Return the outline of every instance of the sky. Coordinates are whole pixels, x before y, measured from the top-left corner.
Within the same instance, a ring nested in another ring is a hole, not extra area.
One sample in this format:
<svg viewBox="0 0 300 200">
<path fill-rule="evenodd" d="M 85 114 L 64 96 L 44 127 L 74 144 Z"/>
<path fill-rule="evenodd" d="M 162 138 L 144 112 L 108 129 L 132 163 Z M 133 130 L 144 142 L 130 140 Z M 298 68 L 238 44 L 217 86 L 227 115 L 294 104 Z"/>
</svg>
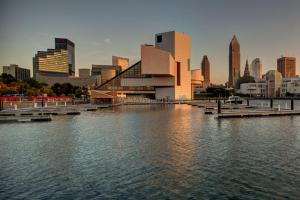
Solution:
<svg viewBox="0 0 300 200">
<path fill-rule="evenodd" d="M 154 44 L 154 34 L 173 30 L 186 33 L 192 37 L 192 49 L 191 68 L 199 68 L 203 55 L 207 55 L 211 65 L 211 82 L 218 84 L 225 83 L 228 79 L 228 68 L 229 43 L 235 33 L 241 45 L 241 69 L 243 73 L 247 57 L 250 63 L 254 58 L 258 57 L 262 60 L 263 72 L 272 69 L 276 69 L 276 59 L 282 56 L 294 56 L 300 63 L 300 0 L 294 0 L 170 0 L 56 0 L 0 0 L 0 66 L 14 64 L 27 68 L 32 69 L 32 58 L 36 52 L 50 48 L 54 48 L 54 37 L 66 37 L 75 43 L 75 62 L 76 68 L 91 68 L 91 64 L 111 64 L 111 56 L 115 55 L 129 58 L 131 65 L 140 59 L 140 44 Z M 297 63 L 297 74 L 300 74 L 300 67 Z"/>
</svg>

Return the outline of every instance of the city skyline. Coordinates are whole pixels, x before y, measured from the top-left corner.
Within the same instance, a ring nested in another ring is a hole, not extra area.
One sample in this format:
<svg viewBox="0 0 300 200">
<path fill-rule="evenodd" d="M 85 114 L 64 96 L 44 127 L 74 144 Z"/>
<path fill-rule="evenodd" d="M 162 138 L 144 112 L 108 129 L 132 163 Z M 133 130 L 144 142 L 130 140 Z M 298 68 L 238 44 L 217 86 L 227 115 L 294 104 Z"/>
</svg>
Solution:
<svg viewBox="0 0 300 200">
<path fill-rule="evenodd" d="M 147 43 L 153 44 L 153 33 L 175 30 L 189 34 L 192 39 L 192 49 L 191 68 L 200 67 L 203 55 L 209 55 L 211 67 L 211 82 L 218 84 L 228 82 L 228 45 L 233 35 L 237 36 L 241 45 L 241 64 L 247 59 L 261 58 L 263 73 L 272 69 L 276 69 L 277 61 L 282 55 L 295 57 L 299 59 L 300 49 L 298 45 L 300 41 L 300 24 L 299 20 L 300 15 L 297 11 L 300 6 L 300 2 L 290 0 L 288 4 L 278 1 L 250 1 L 228 1 L 224 2 L 192 1 L 185 3 L 178 1 L 143 1 L 130 1 L 126 4 L 120 1 L 102 2 L 92 1 L 88 4 L 76 1 L 67 1 L 61 2 L 59 8 L 54 5 L 60 1 L 46 2 L 32 1 L 22 2 L 1 0 L 0 24 L 1 28 L 0 39 L 0 44 L 3 49 L 0 56 L 1 65 L 17 64 L 32 70 L 32 58 L 37 51 L 53 47 L 53 38 L 58 37 L 68 38 L 76 44 L 76 76 L 79 68 L 91 68 L 91 64 L 110 64 L 112 55 L 128 57 L 131 64 L 139 60 L 140 54 L 140 45 Z M 245 8 L 254 11 L 244 13 Z M 167 9 L 177 12 L 163 12 Z M 110 13 L 111 8 L 115 10 L 114 14 Z M 289 36 L 285 35 L 286 30 L 289 30 Z M 297 65 L 297 75 L 300 70 Z M 47 10 L 40 9 L 47 6 Z"/>
</svg>

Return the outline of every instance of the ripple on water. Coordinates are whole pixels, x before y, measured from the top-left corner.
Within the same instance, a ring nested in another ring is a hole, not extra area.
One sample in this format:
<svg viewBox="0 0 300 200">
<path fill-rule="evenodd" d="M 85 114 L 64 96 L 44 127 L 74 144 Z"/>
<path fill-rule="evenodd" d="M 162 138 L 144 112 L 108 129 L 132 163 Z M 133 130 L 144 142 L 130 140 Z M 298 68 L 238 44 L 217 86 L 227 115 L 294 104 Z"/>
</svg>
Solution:
<svg viewBox="0 0 300 200">
<path fill-rule="evenodd" d="M 79 116 L 55 116 L 51 123 L 14 124 L 0 125 L 0 199 L 140 199 L 300 199 L 300 117 L 285 117 L 217 120 L 212 116 L 204 115 L 201 109 L 184 105 L 174 106 L 127 106 L 83 114 Z"/>
</svg>

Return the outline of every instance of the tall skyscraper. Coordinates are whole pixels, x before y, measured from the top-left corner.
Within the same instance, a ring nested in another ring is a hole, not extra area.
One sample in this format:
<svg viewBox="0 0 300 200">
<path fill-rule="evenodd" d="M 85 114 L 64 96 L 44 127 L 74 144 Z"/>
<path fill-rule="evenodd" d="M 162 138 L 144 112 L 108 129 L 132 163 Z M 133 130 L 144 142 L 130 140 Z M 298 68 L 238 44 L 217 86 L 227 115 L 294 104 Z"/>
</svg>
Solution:
<svg viewBox="0 0 300 200">
<path fill-rule="evenodd" d="M 249 77 L 250 75 L 249 67 L 248 60 L 247 58 L 244 72 L 244 77 Z"/>
<path fill-rule="evenodd" d="M 259 58 L 255 58 L 252 62 L 251 64 L 250 71 L 250 75 L 256 79 L 261 79 L 262 77 L 262 66 L 261 62 Z"/>
<path fill-rule="evenodd" d="M 210 65 L 207 55 L 204 55 L 202 60 L 201 67 L 201 71 L 202 75 L 204 78 L 204 87 L 207 88 L 210 84 Z"/>
<path fill-rule="evenodd" d="M 55 38 L 55 49 L 58 50 L 62 50 L 60 49 L 67 50 L 68 50 L 68 65 L 69 67 L 68 71 L 69 75 L 75 76 L 75 44 L 71 41 L 65 38 Z"/>
<path fill-rule="evenodd" d="M 282 57 L 278 59 L 277 60 L 277 71 L 281 73 L 283 78 L 291 78 L 296 77 L 296 58 L 294 57 Z"/>
<path fill-rule="evenodd" d="M 235 35 L 234 36 L 230 43 L 229 50 L 229 77 L 228 86 L 231 87 L 235 88 L 236 84 L 236 83 L 240 77 L 240 45 Z"/>
</svg>

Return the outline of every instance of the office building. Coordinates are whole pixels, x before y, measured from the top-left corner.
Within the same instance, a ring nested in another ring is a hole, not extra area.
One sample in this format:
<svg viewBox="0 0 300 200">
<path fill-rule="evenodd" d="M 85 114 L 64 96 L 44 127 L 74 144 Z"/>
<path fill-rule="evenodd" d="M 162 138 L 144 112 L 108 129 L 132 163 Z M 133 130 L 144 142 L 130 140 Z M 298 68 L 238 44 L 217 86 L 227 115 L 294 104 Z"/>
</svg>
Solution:
<svg viewBox="0 0 300 200">
<path fill-rule="evenodd" d="M 261 62 L 259 58 L 255 58 L 252 62 L 251 64 L 250 71 L 250 75 L 256 79 L 261 79 L 262 77 L 262 66 Z"/>
<path fill-rule="evenodd" d="M 202 75 L 204 79 L 204 86 L 205 88 L 209 87 L 210 83 L 210 63 L 207 56 L 205 55 L 204 54 L 201 64 L 201 69 Z"/>
<path fill-rule="evenodd" d="M 277 71 L 281 73 L 283 78 L 292 78 L 296 77 L 296 58 L 294 57 L 282 57 L 278 59 L 277 60 Z"/>
<path fill-rule="evenodd" d="M 28 69 L 23 68 L 18 66 L 19 65 L 13 64 L 8 65 L 10 66 L 3 66 L 2 71 L 3 73 L 10 74 L 12 76 L 17 80 L 21 80 L 22 81 L 30 78 L 30 70 Z"/>
<path fill-rule="evenodd" d="M 236 86 L 236 84 L 240 77 L 240 46 L 239 42 L 236 37 L 237 36 L 234 36 L 230 43 L 229 50 L 229 74 L 228 87 L 235 88 Z"/>
<path fill-rule="evenodd" d="M 33 70 L 34 78 L 38 80 L 40 76 L 54 76 L 63 77 L 61 76 L 67 77 L 69 74 L 69 67 L 68 60 L 69 58 L 68 51 L 63 49 L 59 50 L 51 49 L 46 50 L 48 51 L 38 51 L 36 55 L 33 58 Z"/>
<path fill-rule="evenodd" d="M 65 38 L 55 38 L 55 49 L 58 50 L 67 50 L 68 54 L 68 71 L 69 75 L 74 76 L 75 76 L 75 44 L 71 41 Z"/>
</svg>

